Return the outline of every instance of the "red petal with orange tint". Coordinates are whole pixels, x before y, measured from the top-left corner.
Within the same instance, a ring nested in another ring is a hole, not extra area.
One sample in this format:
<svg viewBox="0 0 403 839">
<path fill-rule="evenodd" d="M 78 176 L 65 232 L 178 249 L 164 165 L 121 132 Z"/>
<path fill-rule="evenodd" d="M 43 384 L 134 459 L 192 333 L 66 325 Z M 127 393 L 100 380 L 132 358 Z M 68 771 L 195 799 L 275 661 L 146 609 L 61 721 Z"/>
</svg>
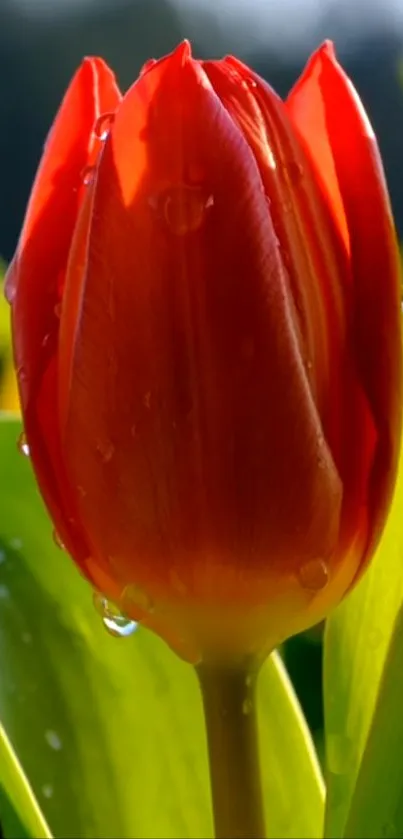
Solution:
<svg viewBox="0 0 403 839">
<path fill-rule="evenodd" d="M 102 113 L 116 110 L 121 98 L 112 73 L 102 60 L 94 58 L 85 60 L 72 81 L 50 132 L 32 192 L 21 236 L 8 277 L 8 294 L 12 307 L 14 349 L 25 429 L 34 468 L 45 500 L 61 538 L 70 552 L 81 562 L 87 553 L 83 538 L 74 519 L 73 504 L 64 468 L 58 423 L 58 408 L 57 361 L 59 321 L 59 302 L 63 286 L 69 250 L 78 211 L 85 189 L 82 184 L 82 174 L 102 145 L 93 132 L 97 119 Z"/>
<path fill-rule="evenodd" d="M 344 557 L 348 554 L 350 544 L 355 544 L 354 559 L 356 564 L 360 562 L 362 549 L 367 537 L 367 520 L 362 511 L 366 508 L 368 479 L 373 457 L 373 424 L 357 373 L 357 365 L 351 355 L 351 325 L 353 305 L 349 243 L 345 239 L 334 205 L 321 172 L 319 177 L 309 149 L 291 121 L 284 104 L 266 82 L 235 58 L 229 57 L 222 62 L 208 62 L 205 66 L 225 106 L 242 129 L 257 160 L 266 192 L 269 197 L 271 214 L 289 277 L 291 294 L 294 302 L 301 335 L 300 350 L 306 365 L 314 399 L 320 415 L 325 435 L 344 486 L 339 550 Z M 349 405 L 349 416 L 346 415 L 345 405 Z M 357 446 L 357 428 L 360 442 Z"/>
<path fill-rule="evenodd" d="M 343 200 L 341 194 L 332 151 L 327 131 L 326 116 L 322 92 L 318 79 L 322 67 L 316 52 L 310 59 L 301 77 L 294 86 L 287 99 L 285 105 L 295 128 L 300 135 L 315 163 L 316 175 L 323 186 L 327 195 L 347 250 L 349 250 L 349 235 Z"/>
<path fill-rule="evenodd" d="M 175 571 L 180 571 L 190 594 L 232 600 L 245 596 L 239 578 L 257 579 L 278 567 L 287 575 L 307 556 L 329 556 L 338 537 L 340 485 L 321 427 L 301 359 L 284 268 L 257 164 L 245 138 L 221 104 L 199 64 L 192 61 L 185 44 L 166 62 L 152 66 L 125 96 L 113 126 L 99 168 L 82 293 L 76 336 L 66 329 L 70 305 L 77 312 L 77 297 L 68 278 L 62 323 L 62 359 L 71 357 L 72 367 L 61 375 L 63 416 L 70 480 L 84 488 L 79 511 L 94 554 L 106 554 L 120 579 L 166 592 L 175 587 Z M 83 226 L 78 252 L 84 251 L 88 228 Z"/>
<path fill-rule="evenodd" d="M 322 179 L 318 177 L 309 150 L 291 122 L 284 104 L 266 82 L 235 58 L 229 57 L 222 62 L 209 62 L 204 65 L 224 105 L 242 129 L 257 160 L 266 192 L 269 197 L 271 214 L 289 277 L 291 293 L 300 329 L 300 351 L 306 366 L 314 400 L 320 415 L 325 436 L 344 486 L 342 512 L 338 551 L 343 557 L 350 556 L 348 566 L 352 576 L 361 558 L 361 552 L 367 536 L 367 522 L 362 513 L 366 503 L 368 477 L 374 448 L 367 443 L 372 439 L 373 424 L 357 375 L 356 364 L 351 360 L 350 341 L 352 305 L 352 281 L 348 249 L 335 212 Z M 351 407 L 347 418 L 345 409 L 346 403 Z M 359 431 L 361 445 L 357 445 L 357 427 Z M 349 551 L 354 543 L 354 557 Z"/>
<path fill-rule="evenodd" d="M 349 236 L 355 301 L 353 341 L 362 383 L 373 414 L 378 436 L 369 489 L 369 519 L 371 527 L 368 547 L 373 547 L 382 528 L 395 477 L 400 439 L 401 405 L 402 400 L 399 263 L 392 217 L 379 153 L 375 137 L 356 91 L 335 58 L 332 46 L 328 42 L 313 57 L 287 103 L 292 119 L 310 147 L 312 155 L 325 170 L 325 178 L 334 197 L 334 204 L 339 207 L 341 198 Z"/>
<path fill-rule="evenodd" d="M 312 385 L 315 400 L 332 449 L 337 448 L 331 426 L 337 426 L 341 353 L 345 332 L 349 287 L 349 267 L 344 247 L 334 220 L 316 180 L 311 162 L 294 130 L 283 103 L 270 87 L 247 67 L 232 56 L 220 62 L 204 62 L 204 68 L 223 104 L 243 132 L 255 156 L 270 205 L 270 212 L 288 274 L 300 332 L 301 350 Z"/>
</svg>

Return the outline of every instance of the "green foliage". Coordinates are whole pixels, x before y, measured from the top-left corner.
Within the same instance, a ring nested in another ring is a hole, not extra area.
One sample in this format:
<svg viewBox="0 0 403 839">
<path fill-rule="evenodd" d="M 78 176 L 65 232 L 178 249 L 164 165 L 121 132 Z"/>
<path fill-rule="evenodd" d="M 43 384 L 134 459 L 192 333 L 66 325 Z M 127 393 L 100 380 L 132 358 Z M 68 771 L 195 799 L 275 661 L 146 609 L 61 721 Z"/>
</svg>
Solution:
<svg viewBox="0 0 403 839">
<path fill-rule="evenodd" d="M 7 836 L 17 836 L 21 838 L 22 832 L 36 839 L 48 839 L 51 835 L 34 797 L 31 789 L 2 726 L 0 726 L 0 811 L 4 825 L 8 830 Z"/>
<path fill-rule="evenodd" d="M 91 604 L 91 591 L 66 555 L 51 542 L 51 527 L 38 496 L 28 460 L 17 453 L 18 422 L 4 419 L 0 424 L 0 652 L 3 672 L 0 682 L 0 716 L 55 837 L 207 837 L 212 835 L 212 826 L 205 738 L 198 685 L 191 667 L 181 661 L 157 638 L 141 629 L 130 639 L 109 638 Z M 273 837 L 320 837 L 323 817 L 323 787 L 310 736 L 278 656 L 272 656 L 261 674 L 260 687 L 261 753 L 269 835 Z M 28 800 L 12 798 L 22 823 L 29 827 L 33 814 Z"/>
<path fill-rule="evenodd" d="M 328 791 L 325 835 L 329 837 L 396 836 L 403 835 L 402 811 L 400 803 L 399 832 L 390 832 L 390 825 L 395 831 L 398 796 L 402 794 L 403 763 L 402 700 L 402 636 L 400 612 L 403 600 L 403 470 L 402 464 L 392 509 L 384 536 L 375 558 L 359 585 L 335 612 L 328 622 L 325 644 L 325 686 L 326 745 L 328 772 Z M 365 826 L 370 828 L 376 832 L 360 832 Z"/>
<path fill-rule="evenodd" d="M 345 835 L 354 839 L 365 836 L 369 839 L 376 839 L 380 836 L 385 837 L 399 837 L 403 835 L 403 720 L 402 706 L 403 686 L 403 612 L 401 607 L 397 617 L 380 685 L 371 727 L 355 789 Z"/>
</svg>

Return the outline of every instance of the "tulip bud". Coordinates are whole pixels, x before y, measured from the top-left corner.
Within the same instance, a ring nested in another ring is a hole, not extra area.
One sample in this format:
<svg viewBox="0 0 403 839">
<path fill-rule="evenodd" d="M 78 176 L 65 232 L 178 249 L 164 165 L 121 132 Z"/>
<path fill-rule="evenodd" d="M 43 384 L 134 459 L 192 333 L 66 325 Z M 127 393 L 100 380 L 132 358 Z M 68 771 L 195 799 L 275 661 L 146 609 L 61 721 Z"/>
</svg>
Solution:
<svg viewBox="0 0 403 839">
<path fill-rule="evenodd" d="M 322 619 L 358 579 L 382 532 L 395 480 L 400 437 L 401 353 L 398 259 L 391 214 L 375 137 L 355 91 L 327 43 L 316 52 L 285 103 L 247 66 L 231 57 L 218 61 L 196 61 L 185 42 L 166 58 L 148 64 L 122 99 L 110 70 L 100 59 L 86 59 L 71 82 L 46 144 L 7 283 L 24 426 L 39 487 L 62 542 L 91 583 L 130 618 L 154 629 L 188 660 L 265 653 L 282 640 Z"/>
</svg>

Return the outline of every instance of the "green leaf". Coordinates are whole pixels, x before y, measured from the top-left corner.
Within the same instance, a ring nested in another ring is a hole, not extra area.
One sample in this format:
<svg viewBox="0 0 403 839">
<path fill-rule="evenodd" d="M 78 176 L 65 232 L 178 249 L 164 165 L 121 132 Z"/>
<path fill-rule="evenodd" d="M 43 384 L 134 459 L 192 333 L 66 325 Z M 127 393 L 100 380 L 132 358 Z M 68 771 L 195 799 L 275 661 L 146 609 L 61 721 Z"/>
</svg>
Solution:
<svg viewBox="0 0 403 839">
<path fill-rule="evenodd" d="M 261 748 L 264 792 L 267 809 L 266 819 L 268 839 L 283 837 L 303 839 L 314 839 L 323 835 L 324 801 L 324 785 L 315 750 L 307 725 L 280 657 L 272 655 L 266 665 L 260 685 Z"/>
<path fill-rule="evenodd" d="M 387 837 L 403 837 L 403 718 L 402 707 L 403 685 L 403 609 L 401 609 L 397 619 L 382 678 L 375 711 L 354 794 L 345 833 L 351 839 Z"/>
<path fill-rule="evenodd" d="M 0 785 L 0 835 L 7 839 L 29 839 L 29 835 L 21 821 L 18 814 L 13 805 L 4 788 Z"/>
<path fill-rule="evenodd" d="M 142 629 L 129 639 L 110 638 L 92 606 L 90 587 L 80 576 L 69 558 L 52 543 L 50 524 L 37 494 L 28 460 L 17 453 L 18 423 L 4 419 L 0 424 L 0 638 L 2 677 L 0 681 L 0 716 L 22 762 L 55 836 L 104 837 L 210 837 L 212 829 L 206 746 L 199 687 L 192 668 L 179 660 L 157 637 Z M 323 808 L 323 788 L 310 739 L 278 657 L 272 657 L 261 673 L 260 688 L 261 748 L 270 837 L 319 837 Z"/>
<path fill-rule="evenodd" d="M 0 726 L 0 784 L 10 800 L 14 810 L 19 814 L 24 828 L 33 839 L 47 839 L 52 836 L 40 810 L 31 789 L 7 736 L 2 726 Z"/>
<path fill-rule="evenodd" d="M 403 597 L 403 460 L 400 466 L 398 482 L 386 530 L 373 562 L 356 588 L 335 612 L 328 622 L 325 638 L 324 667 L 324 689 L 327 767 L 327 804 L 325 836 L 334 838 L 343 836 L 358 774 L 379 693 L 382 674 L 389 649 L 396 619 Z"/>
</svg>

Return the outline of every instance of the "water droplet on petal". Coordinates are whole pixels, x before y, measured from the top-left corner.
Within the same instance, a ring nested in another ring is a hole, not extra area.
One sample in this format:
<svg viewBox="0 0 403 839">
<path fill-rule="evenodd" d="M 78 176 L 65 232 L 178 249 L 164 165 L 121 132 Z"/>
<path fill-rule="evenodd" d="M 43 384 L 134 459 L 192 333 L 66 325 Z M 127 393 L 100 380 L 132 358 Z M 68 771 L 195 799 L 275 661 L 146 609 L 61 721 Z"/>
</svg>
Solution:
<svg viewBox="0 0 403 839">
<path fill-rule="evenodd" d="M 257 87 L 257 83 L 253 78 L 249 77 L 242 81 L 242 86 L 245 88 L 249 89 L 253 89 Z"/>
<path fill-rule="evenodd" d="M 65 550 L 65 546 L 60 536 L 56 530 L 57 529 L 54 529 L 52 534 L 53 540 L 55 544 L 59 549 L 64 550 Z"/>
<path fill-rule="evenodd" d="M 97 440 L 96 448 L 100 455 L 104 463 L 108 463 L 112 459 L 115 449 L 113 443 L 109 440 Z"/>
<path fill-rule="evenodd" d="M 30 451 L 26 436 L 24 430 L 19 436 L 17 443 L 17 447 L 19 452 L 25 456 L 28 457 L 30 456 Z"/>
<path fill-rule="evenodd" d="M 115 637 L 128 637 L 134 633 L 137 629 L 138 623 L 122 616 L 115 616 L 112 618 L 104 614 L 103 621 L 104 625 L 109 634 Z"/>
<path fill-rule="evenodd" d="M 62 750 L 62 742 L 58 734 L 53 730 L 47 730 L 45 733 L 45 739 L 49 746 L 53 749 L 57 751 Z"/>
<path fill-rule="evenodd" d="M 156 64 L 156 59 L 150 58 L 141 67 L 139 75 L 141 76 L 148 72 L 151 68 L 153 66 Z"/>
<path fill-rule="evenodd" d="M 143 589 L 135 584 L 131 584 L 126 586 L 123 592 L 123 599 L 128 608 L 130 604 L 146 612 L 152 613 L 154 609 L 153 602 L 147 592 Z"/>
<path fill-rule="evenodd" d="M 145 408 L 149 410 L 150 409 L 151 401 L 151 391 L 149 391 L 144 395 L 143 399 L 143 403 Z"/>
<path fill-rule="evenodd" d="M 115 118 L 115 112 L 104 112 L 96 121 L 94 128 L 94 133 L 99 140 L 105 141 L 109 133 L 112 124 Z"/>
<path fill-rule="evenodd" d="M 24 366 L 20 365 L 17 369 L 16 371 L 17 379 L 22 383 L 26 381 L 27 379 L 27 374 L 26 370 Z"/>
<path fill-rule="evenodd" d="M 80 175 L 82 183 L 86 186 L 90 185 L 94 179 L 95 173 L 95 169 L 96 167 L 92 165 L 88 165 L 83 168 Z"/>
<path fill-rule="evenodd" d="M 93 596 L 93 602 L 97 612 L 101 615 L 104 626 L 110 635 L 117 637 L 127 637 L 133 634 L 138 627 L 138 623 L 130 619 L 121 612 L 115 604 L 110 601 L 99 592 L 95 592 Z"/>
<path fill-rule="evenodd" d="M 56 318 L 60 319 L 62 311 L 62 305 L 60 301 L 54 306 L 54 313 L 56 317 Z"/>
<path fill-rule="evenodd" d="M 313 591 L 318 591 L 324 588 L 328 581 L 329 572 L 326 563 L 320 559 L 313 559 L 303 564 L 299 570 L 298 575 L 301 586 L 305 589 Z"/>
<path fill-rule="evenodd" d="M 10 306 L 15 299 L 17 284 L 16 277 L 16 273 L 11 266 L 7 272 L 5 276 L 4 285 L 4 295 L 5 299 Z"/>
<path fill-rule="evenodd" d="M 42 793 L 44 797 L 48 799 L 52 798 L 54 791 L 53 786 L 50 784 L 44 784 L 42 787 Z"/>
<path fill-rule="evenodd" d="M 207 210 L 214 205 L 214 196 L 201 186 L 192 186 L 183 184 L 164 191 L 160 197 L 160 203 L 156 204 L 161 208 L 161 213 L 168 227 L 173 234 L 179 236 L 183 236 L 187 234 L 196 232 L 201 226 L 205 219 Z"/>
</svg>

